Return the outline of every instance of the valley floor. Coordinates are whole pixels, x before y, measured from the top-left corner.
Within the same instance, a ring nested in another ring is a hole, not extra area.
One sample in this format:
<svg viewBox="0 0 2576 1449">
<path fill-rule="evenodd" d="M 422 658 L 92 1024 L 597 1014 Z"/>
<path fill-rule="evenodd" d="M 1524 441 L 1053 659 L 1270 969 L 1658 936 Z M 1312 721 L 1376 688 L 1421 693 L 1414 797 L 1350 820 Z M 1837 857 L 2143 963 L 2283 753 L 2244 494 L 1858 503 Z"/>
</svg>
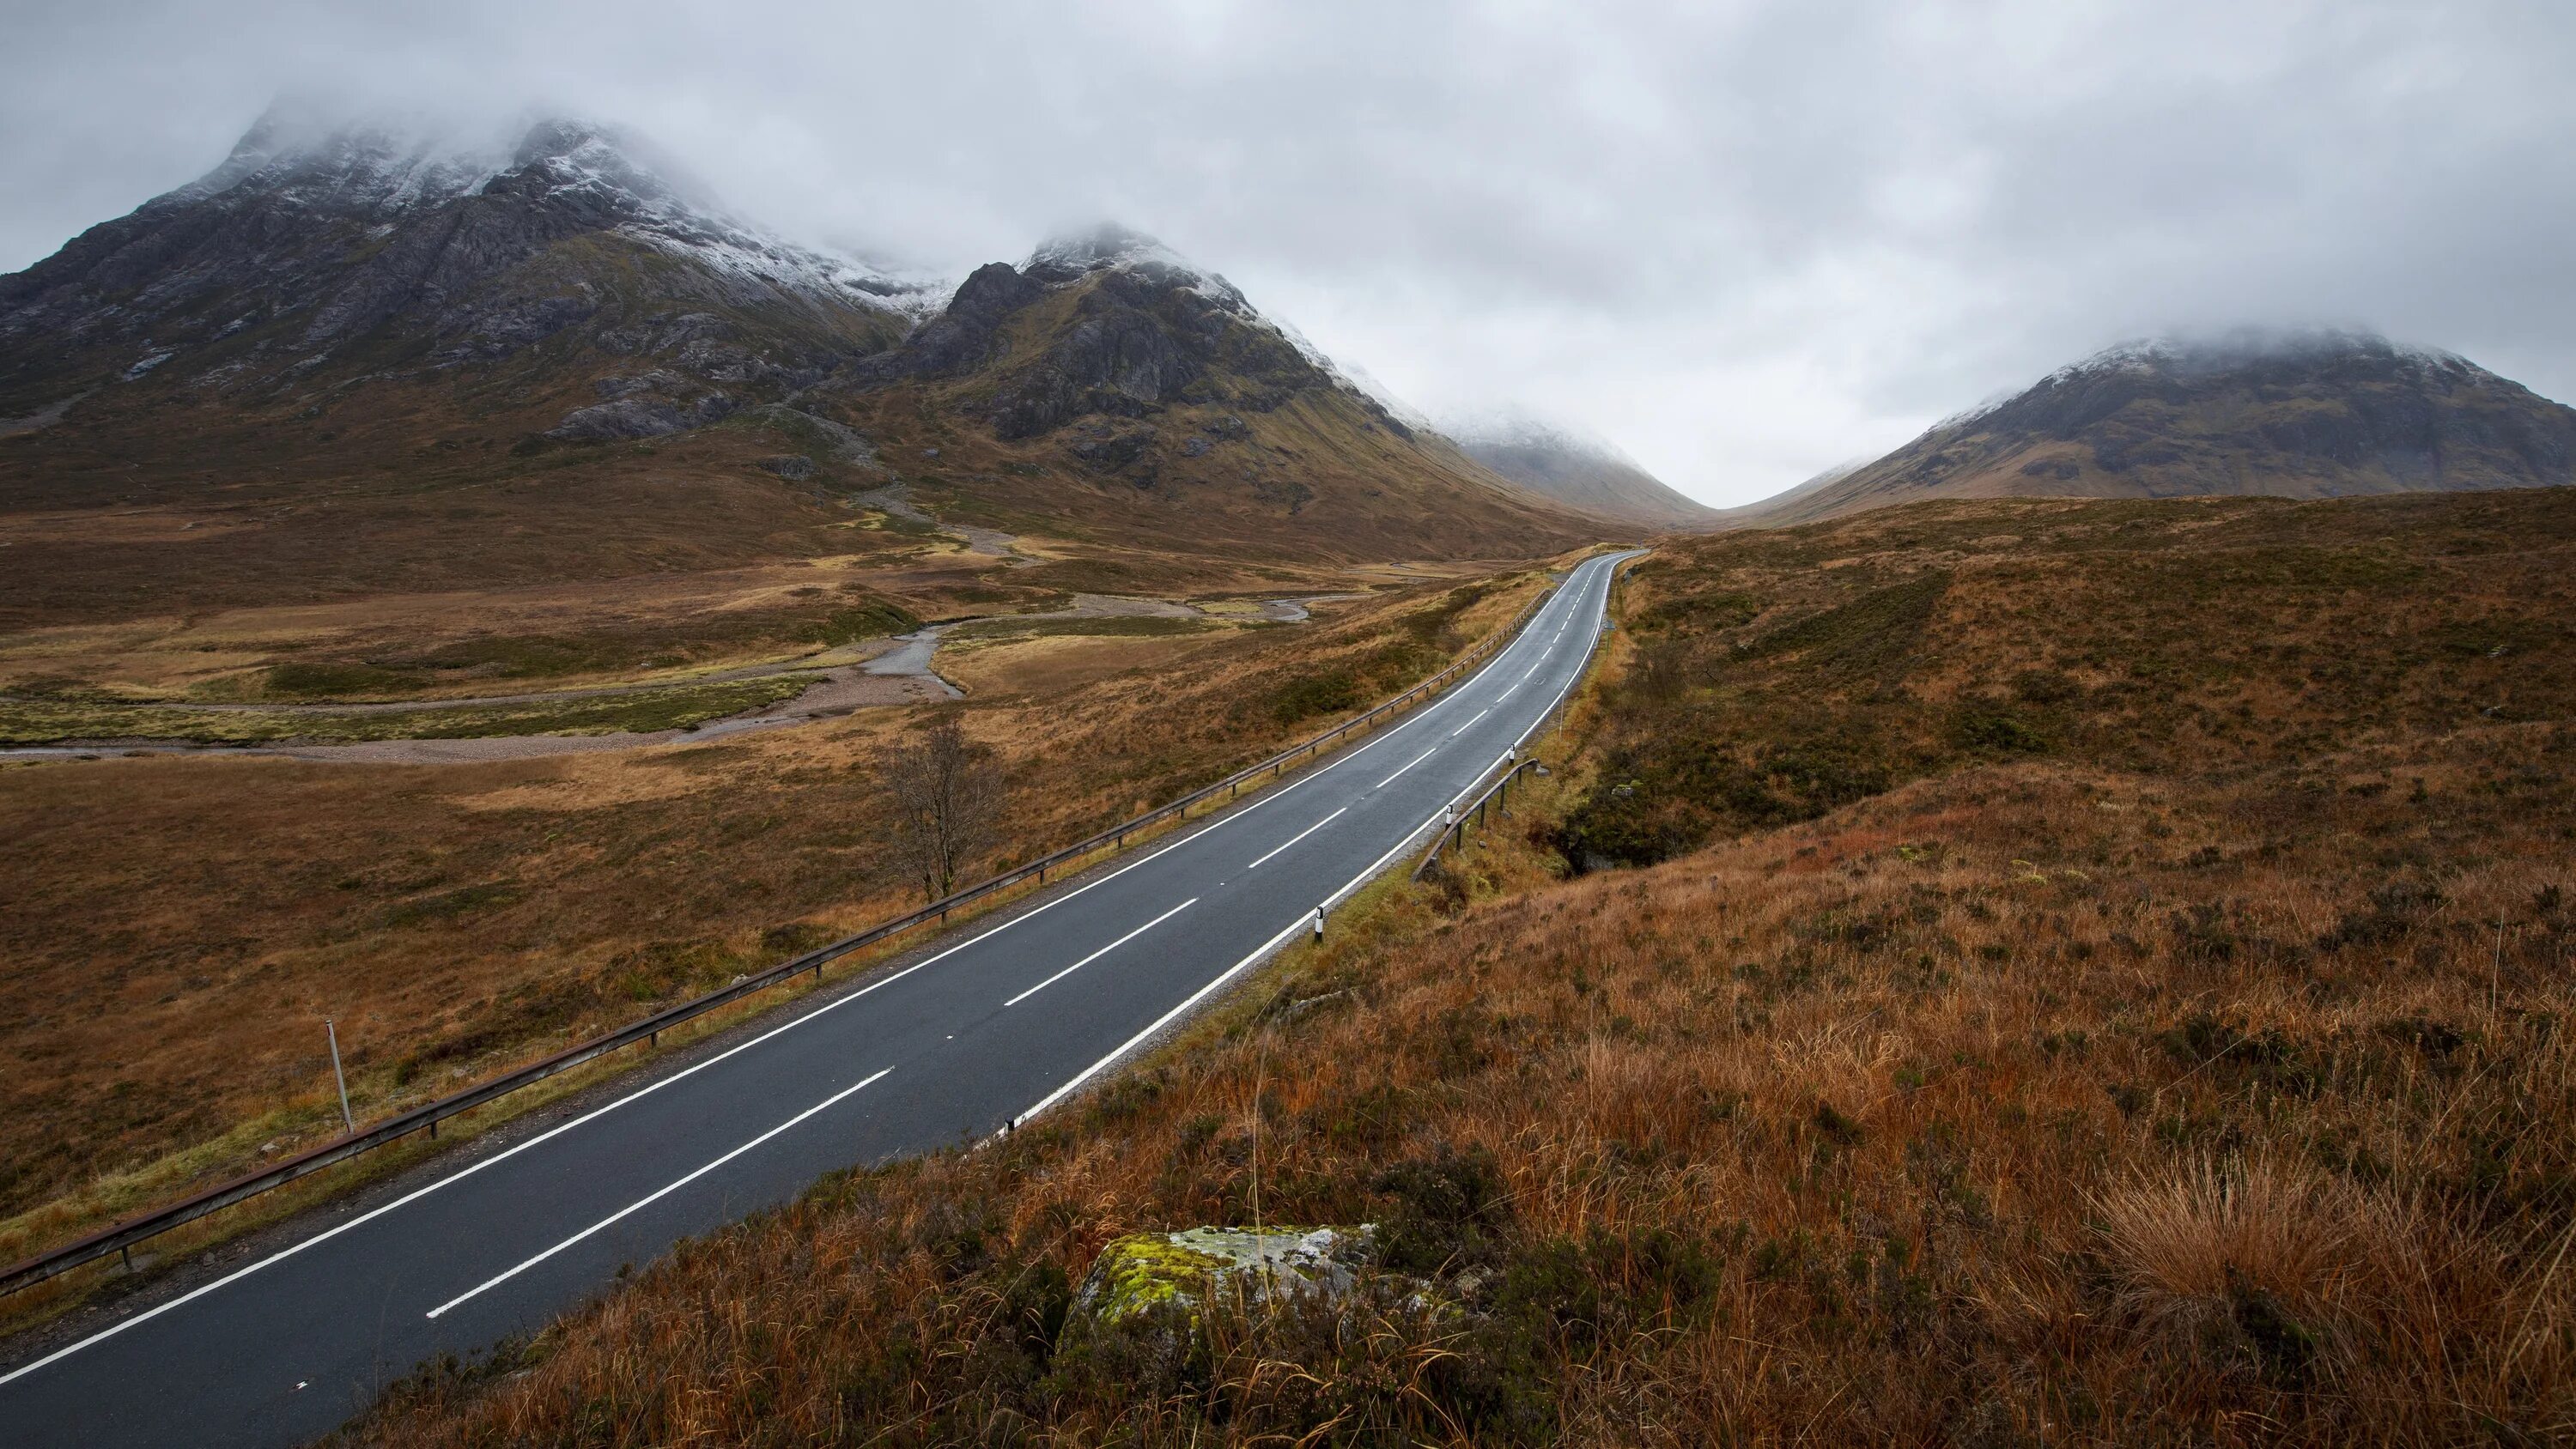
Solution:
<svg viewBox="0 0 2576 1449">
<path fill-rule="evenodd" d="M 14 1258 L 338 1130 L 321 1018 L 335 1018 L 360 1116 L 394 1110 L 900 911 L 920 893 L 891 842 L 877 767 L 917 718 L 913 710 L 866 710 L 810 725 L 624 750 L 435 765 L 169 756 L 0 767 L 0 865 L 14 885 L 0 934 L 10 968 L 0 983 L 0 1053 L 13 1063 L 0 1088 L 0 1258 Z M 1188 606 L 1102 599 L 960 626 L 946 634 L 938 663 L 965 686 L 968 731 L 996 751 L 1011 797 L 1011 842 L 1061 843 L 1164 800 L 1423 676 L 1516 611 L 1541 580 L 1519 573 L 1483 583 L 1404 588 L 1342 603 L 1308 624 L 1264 627 L 1290 610 L 1249 597 Z"/>
</svg>

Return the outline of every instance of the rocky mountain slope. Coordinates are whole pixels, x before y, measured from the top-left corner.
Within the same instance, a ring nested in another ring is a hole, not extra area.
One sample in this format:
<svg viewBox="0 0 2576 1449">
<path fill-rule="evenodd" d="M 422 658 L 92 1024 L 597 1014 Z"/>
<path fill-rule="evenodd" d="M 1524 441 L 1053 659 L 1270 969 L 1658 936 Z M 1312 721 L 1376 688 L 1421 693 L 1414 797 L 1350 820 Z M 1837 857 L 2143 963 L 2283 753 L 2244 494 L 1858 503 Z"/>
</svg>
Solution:
<svg viewBox="0 0 2576 1449">
<path fill-rule="evenodd" d="M 2455 355 L 2401 346 L 2374 336 L 2328 332 L 2129 343 L 2060 370 L 2020 394 L 1946 421 L 1885 458 L 1736 512 L 1736 521 L 1779 525 L 1933 497 L 2265 495 L 2311 497 L 2554 485 L 2576 481 L 2576 413 Z"/>
<path fill-rule="evenodd" d="M 630 138 L 579 121 L 543 120 L 498 146 L 436 142 L 272 112 L 209 175 L 90 230 L 0 286 L 0 548 L 43 534 L 16 610 L 92 619 L 134 611 L 667 571 L 848 551 L 857 500 L 896 483 L 939 516 L 1057 538 L 1070 558 L 1142 554 L 1209 577 L 1249 561 L 1529 556 L 1585 540 L 1599 527 L 1499 479 L 1437 437 L 1418 435 L 1229 285 L 1143 238 L 1112 230 L 1048 244 L 1022 265 L 992 264 L 950 291 L 791 244 L 732 218 Z M 1115 569 L 1076 570 L 1067 587 L 1112 583 Z"/>
<path fill-rule="evenodd" d="M 738 392 L 775 393 L 820 380 L 840 356 L 891 346 L 935 296 L 854 262 L 791 246 L 727 217 L 642 160 L 637 143 L 600 127 L 560 119 L 536 123 L 506 149 L 463 146 L 364 128 L 323 129 L 273 110 L 205 177 L 87 231 L 29 270 L 0 279 L 0 411 L 32 413 L 68 394 L 150 383 L 141 392 L 251 404 L 384 372 L 415 376 L 508 362 L 541 345 L 649 366 L 650 390 L 671 389 L 700 416 L 725 412 Z"/>
<path fill-rule="evenodd" d="M 1068 509 L 1095 527 L 1121 527 L 1183 547 L 1363 558 L 1434 548 L 1526 553 L 1565 545 L 1597 529 L 1481 467 L 1445 439 L 1405 422 L 1286 326 L 1262 315 L 1224 278 L 1199 269 L 1149 237 L 1112 226 L 1048 241 L 1019 266 L 993 262 L 970 274 L 947 308 L 890 352 L 864 360 L 814 392 L 810 406 L 833 410 L 871 436 L 897 437 L 926 417 L 945 441 L 901 466 L 951 503 L 1009 507 L 1027 516 Z"/>
<path fill-rule="evenodd" d="M 1652 529 L 1691 528 L 1713 523 L 1718 513 L 1668 487 L 1613 446 L 1524 416 L 1456 421 L 1444 429 L 1467 455 L 1511 481 L 1555 500 L 1604 517 Z"/>
</svg>

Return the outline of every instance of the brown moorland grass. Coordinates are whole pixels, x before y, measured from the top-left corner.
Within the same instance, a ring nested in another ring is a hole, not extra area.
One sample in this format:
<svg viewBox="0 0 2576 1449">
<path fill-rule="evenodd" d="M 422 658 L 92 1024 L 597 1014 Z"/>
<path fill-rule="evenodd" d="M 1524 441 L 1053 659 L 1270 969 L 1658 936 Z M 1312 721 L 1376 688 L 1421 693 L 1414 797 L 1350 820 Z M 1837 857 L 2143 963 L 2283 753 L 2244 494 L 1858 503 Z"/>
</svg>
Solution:
<svg viewBox="0 0 2576 1449">
<path fill-rule="evenodd" d="M 916 712 L 879 711 L 802 729 L 615 754 L 426 768 L 161 758 L 0 768 L 0 869 L 12 886 L 0 923 L 0 1060 L 0 1257 L 14 1257 L 337 1129 L 319 1018 L 336 1017 L 361 1116 L 394 1110 L 897 912 L 913 890 L 884 839 L 872 766 Z M 1505 622 L 1539 584 L 1528 574 L 1362 602 L 1316 625 L 1173 640 L 1142 668 L 964 705 L 969 732 L 999 748 L 1007 768 L 1013 832 L 998 865 L 1079 837 L 1313 730 L 1338 706 L 1307 710 L 1317 677 L 1371 699 L 1427 674 L 1472 638 Z"/>
<path fill-rule="evenodd" d="M 363 1444 L 2139 1442 L 2350 1444 L 2564 1441 L 2576 1425 L 2576 1071 L 2563 1028 L 2576 1004 L 2576 730 L 2544 680 L 2510 678 L 2511 717 L 2485 714 L 2484 666 L 2438 646 L 2465 611 L 2540 650 L 2569 620 L 2544 565 L 2491 593 L 2463 581 L 2565 545 L 2555 498 L 2322 505 L 2300 528 L 2354 528 L 2416 569 L 2378 646 L 2339 609 L 2291 610 L 2235 587 L 2166 593 L 2152 631 L 2058 615 L 2116 680 L 2147 650 L 2193 663 L 2297 643 L 2314 663 L 2219 710 L 2193 681 L 2170 692 L 2191 733 L 2147 700 L 2134 753 L 2119 753 L 2116 713 L 2068 710 L 2040 749 L 1971 737 L 1845 801 L 1791 800 L 1805 818 L 1746 824 L 1706 797 L 1708 842 L 1650 867 L 1544 882 L 1569 829 L 1544 818 L 1465 857 L 1477 880 L 1380 893 L 1361 926 L 1291 960 L 1162 1057 L 1002 1147 L 832 1177 L 796 1204 L 677 1251 L 596 1306 L 479 1365 L 416 1375 L 345 1437 Z M 1255 1192 L 1268 1222 L 1376 1223 L 1389 1281 L 1336 1307 L 1251 1316 L 1218 1304 L 1197 1334 L 1111 1333 L 1057 1353 L 1072 1284 L 1120 1233 L 1250 1220 Z M 1734 581 L 1673 568 L 1628 593 L 1637 649 L 1557 810 L 1674 787 L 1631 776 L 1638 700 L 1705 704 L 1732 676 L 1668 674 L 1647 611 Z M 1859 694 L 2006 698 L 2038 638 L 2000 607 L 2001 643 L 1941 615 Z M 1807 658 L 1812 689 L 1846 698 L 1838 632 L 1713 659 Z M 1699 546 L 1697 558 L 1814 548 L 1848 549 L 1831 528 Z M 2140 508 L 2158 551 L 2190 553 L 2211 514 Z M 2012 504 L 1944 513 L 2002 555 Z M 2241 557 L 2186 566 L 2239 577 Z"/>
<path fill-rule="evenodd" d="M 2542 1442 L 2576 1425 L 2576 1287 L 2562 1258 L 2576 1224 L 2576 1068 L 2558 1026 L 2573 1008 L 2565 842 L 2576 731 L 2513 725 L 2204 788 L 2048 763 L 1987 765 L 1633 874 L 1604 873 L 1440 918 L 1416 902 L 1382 938 L 1313 956 L 1190 1047 L 1005 1149 L 836 1178 L 785 1211 L 682 1250 L 598 1308 L 503 1356 L 497 1386 L 464 1374 L 415 1379 L 352 1439 L 361 1443 L 1292 1442 L 1318 1430 L 1349 1441 L 1649 1443 L 2010 1441 L 2276 1443 Z M 1226 1322 L 1182 1360 L 1051 1355 L 1068 1288 L 1106 1240 L 1133 1229 L 1248 1220 L 1259 1115 L 1259 1197 L 1272 1222 L 1378 1222 L 1468 1312 Z M 2366 788 L 2395 774 L 2427 781 L 2424 799 Z M 2401 856 L 2432 843 L 2448 863 L 2426 870 Z"/>
<path fill-rule="evenodd" d="M 1591 864 L 1652 862 L 1729 830 L 1801 820 L 1901 782 L 1982 760 L 2055 757 L 2156 773 L 2197 773 L 2283 763 L 2362 743 L 2411 738 L 2476 723 L 2576 716 L 2576 489 L 2304 503 L 2273 500 L 1943 503 L 1905 507 L 1792 530 L 1679 541 L 1634 571 L 1628 598 L 1639 660 L 1602 741 L 1602 785 L 1572 813 L 1566 849 Z"/>
</svg>

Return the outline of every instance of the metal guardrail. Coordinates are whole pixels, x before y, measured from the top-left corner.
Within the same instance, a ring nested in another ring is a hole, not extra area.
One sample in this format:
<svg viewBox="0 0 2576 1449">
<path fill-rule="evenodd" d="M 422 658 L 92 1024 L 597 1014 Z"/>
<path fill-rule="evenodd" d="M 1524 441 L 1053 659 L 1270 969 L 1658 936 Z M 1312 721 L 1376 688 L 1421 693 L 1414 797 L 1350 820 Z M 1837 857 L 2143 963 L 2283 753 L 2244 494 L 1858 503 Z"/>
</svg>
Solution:
<svg viewBox="0 0 2576 1449">
<path fill-rule="evenodd" d="M 657 1044 L 659 1034 L 705 1014 L 917 927 L 944 922 L 951 913 L 1026 881 L 1044 883 L 1049 872 L 1125 846 L 1128 838 L 1166 820 L 1185 821 L 1190 810 L 1223 794 L 1227 801 L 1265 774 L 1277 779 L 1287 766 L 1440 691 L 1514 638 L 1557 589 L 1546 589 L 1507 625 L 1486 636 L 1440 672 L 1350 720 L 1179 799 L 906 914 L 789 960 L 463 1091 L 403 1112 L 341 1138 L 0 1270 L 0 1294 L 12 1293 L 109 1255 L 128 1255 L 136 1244 L 422 1130 L 434 1138 L 439 1123 L 637 1042 Z"/>
<path fill-rule="evenodd" d="M 1470 811 L 1476 824 L 1483 825 L 1489 798 L 1498 812 L 1507 815 L 1508 786 L 1522 774 L 1533 770 L 1544 777 L 1548 768 L 1534 757 L 1514 762 L 1522 745 L 1556 721 L 1591 665 L 1587 657 L 1585 671 L 1579 671 L 1541 716 L 1530 725 L 1496 766 L 1509 765 L 1504 774 L 1469 803 L 1454 806 L 1440 833 L 1408 876 L 1416 884 L 1432 869 L 1445 849 L 1463 850 Z M 1618 573 L 1646 551 L 1639 550 L 1614 567 L 1613 586 L 1618 582 Z M 1617 628 L 1616 622 L 1605 617 L 1599 628 L 1603 634 Z"/>
<path fill-rule="evenodd" d="M 1454 815 L 1410 874 L 1410 881 L 1418 882 L 1435 865 L 1445 849 L 1463 849 L 1465 834 L 1471 822 L 1479 827 L 1484 824 L 1489 803 L 1496 813 L 1508 816 L 1508 786 L 1523 774 L 1534 770 L 1543 775 L 1547 773 L 1544 765 L 1533 758 L 1520 761 L 1469 803 L 1455 809 Z"/>
</svg>

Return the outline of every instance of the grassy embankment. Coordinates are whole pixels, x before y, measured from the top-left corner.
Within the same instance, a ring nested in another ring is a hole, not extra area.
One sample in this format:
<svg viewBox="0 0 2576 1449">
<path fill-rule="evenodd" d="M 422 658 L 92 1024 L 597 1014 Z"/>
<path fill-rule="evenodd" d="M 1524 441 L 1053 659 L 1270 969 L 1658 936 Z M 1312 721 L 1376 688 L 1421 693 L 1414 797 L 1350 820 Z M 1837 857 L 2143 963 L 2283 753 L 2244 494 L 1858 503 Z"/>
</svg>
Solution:
<svg viewBox="0 0 2576 1449">
<path fill-rule="evenodd" d="M 336 1131 L 337 1111 L 318 1021 L 336 1017 L 361 1119 L 402 1108 L 897 912 L 918 897 L 887 842 L 872 771 L 915 712 L 889 710 L 706 745 L 435 768 L 166 758 L 0 768 L 0 869 L 13 884 L 0 942 L 11 967 L 0 994 L 0 1213 L 0 1258 L 11 1259 Z M 1001 677 L 965 705 L 968 730 L 1000 751 L 1012 799 L 1010 849 L 1033 853 L 1084 835 L 1318 729 L 1345 690 L 1373 699 L 1426 675 L 1524 604 L 1539 581 L 1524 576 L 1360 602 L 1310 626 L 1166 638 L 1109 637 L 1120 668 L 1058 688 Z"/>
<path fill-rule="evenodd" d="M 375 1444 L 726 1442 L 1845 1442 L 2540 1443 L 2576 1428 L 2576 1064 L 2567 1047 L 2576 801 L 2576 492 L 2302 504 L 1949 504 L 1671 548 L 1629 587 L 1628 669 L 1551 819 L 1470 856 L 1487 883 L 1380 891 L 1366 924 L 1289 963 L 1160 1059 L 1007 1146 L 833 1178 L 790 1208 L 691 1245 L 480 1373 L 422 1374 L 350 1437 Z M 1179 1353 L 1149 1333 L 1053 1352 L 1071 1284 L 1118 1233 L 1249 1219 L 1255 1191 L 1267 1222 L 1380 1223 L 1388 1267 L 1437 1285 L 1274 1318 L 1216 1310 Z M 1549 881 L 1564 854 L 1655 862 Z"/>
</svg>

